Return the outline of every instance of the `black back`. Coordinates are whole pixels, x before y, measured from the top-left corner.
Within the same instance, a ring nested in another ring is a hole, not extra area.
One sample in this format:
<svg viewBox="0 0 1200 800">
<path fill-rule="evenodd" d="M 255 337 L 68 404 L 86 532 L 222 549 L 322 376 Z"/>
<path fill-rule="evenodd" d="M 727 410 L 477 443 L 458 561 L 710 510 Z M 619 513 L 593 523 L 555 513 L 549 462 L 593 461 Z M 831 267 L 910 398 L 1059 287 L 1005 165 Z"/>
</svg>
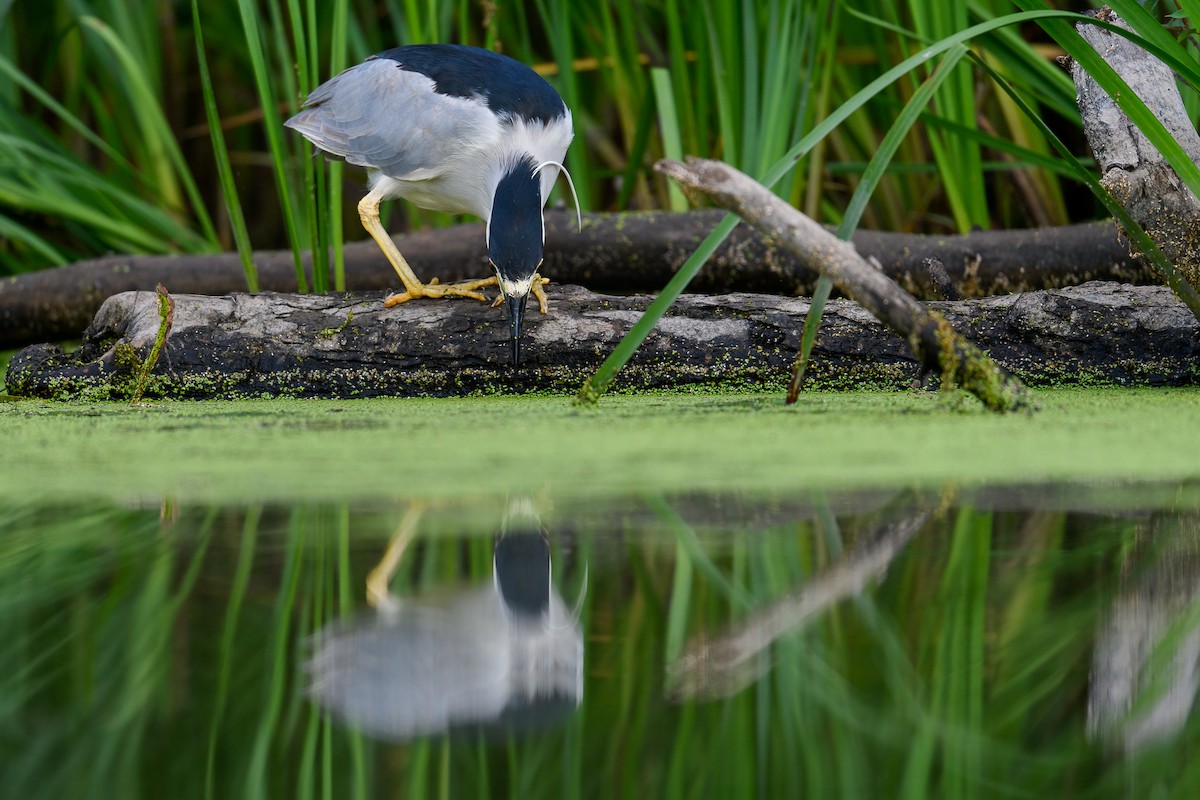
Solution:
<svg viewBox="0 0 1200 800">
<path fill-rule="evenodd" d="M 401 46 L 376 54 L 370 58 L 395 60 L 402 69 L 422 74 L 433 80 L 437 93 L 464 98 L 480 97 L 494 113 L 501 116 L 517 116 L 529 120 L 539 120 L 546 124 L 565 115 L 566 107 L 559 95 L 548 82 L 527 66 L 506 56 L 487 50 L 466 45 L 433 44 Z"/>
</svg>

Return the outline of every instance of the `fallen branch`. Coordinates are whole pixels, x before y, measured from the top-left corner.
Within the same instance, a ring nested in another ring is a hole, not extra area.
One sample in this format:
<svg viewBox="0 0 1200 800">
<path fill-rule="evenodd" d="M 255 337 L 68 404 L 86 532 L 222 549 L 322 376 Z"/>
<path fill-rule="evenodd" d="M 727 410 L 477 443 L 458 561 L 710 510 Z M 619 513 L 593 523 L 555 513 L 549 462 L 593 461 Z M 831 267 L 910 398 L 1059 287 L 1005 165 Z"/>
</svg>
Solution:
<svg viewBox="0 0 1200 800">
<path fill-rule="evenodd" d="M 237 294 L 220 297 L 175 294 L 173 327 L 145 389 L 145 397 L 206 398 L 276 395 L 313 397 L 436 396 L 529 391 L 574 393 L 651 303 L 650 296 L 601 296 L 581 288 L 551 286 L 550 314 L 528 316 L 522 369 L 509 369 L 507 329 L 500 309 L 460 300 L 415 302 L 384 309 L 381 293 L 310 295 Z M 1136 287 L 1096 282 L 1066 289 L 929 304 L 1004 366 L 1032 384 L 1194 384 L 1200 374 L 1200 324 L 1166 286 Z M 697 387 L 714 390 L 782 390 L 809 306 L 807 299 L 755 294 L 683 295 L 617 378 L 615 389 L 629 390 Z M 155 292 L 128 292 L 107 300 L 78 349 L 68 354 L 53 344 L 34 345 L 16 354 L 6 377 L 10 394 L 51 398 L 128 399 L 163 324 Z M 905 389 L 921 378 L 921 368 L 906 344 L 855 303 L 834 299 L 826 308 L 810 381 L 818 389 Z"/>
<path fill-rule="evenodd" d="M 1043 229 L 973 232 L 965 235 L 928 236 L 872 231 L 857 231 L 853 240 L 860 253 L 879 262 L 886 273 L 919 298 L 938 298 L 922 262 L 931 257 L 941 262 L 960 293 L 970 297 L 1076 285 L 1093 279 L 1157 284 L 1156 273 L 1130 257 L 1110 221 Z M 150 291 L 161 282 L 175 293 L 221 295 L 244 290 L 246 283 L 237 253 L 169 256 L 115 255 L 0 280 L 0 349 L 80 336 L 106 298 L 123 291 Z M 548 212 L 545 271 L 555 283 L 584 285 L 596 291 L 623 293 L 660 290 L 725 213 L 711 209 L 682 213 L 652 212 L 584 215 L 583 232 L 576 232 L 574 213 Z M 811 296 L 816 274 L 792 252 L 748 226 L 739 226 L 690 285 L 693 291 L 715 294 L 740 291 Z M 396 242 L 419 275 L 457 281 L 487 274 L 482 224 L 475 223 L 396 236 Z M 351 242 L 344 247 L 346 288 L 352 291 L 395 289 L 397 278 L 373 241 Z M 264 291 L 294 292 L 297 288 L 291 251 L 260 251 L 253 256 Z M 311 260 L 305 255 L 305 266 L 311 279 Z"/>
<path fill-rule="evenodd" d="M 655 168 L 682 185 L 686 190 L 704 195 L 738 215 L 767 236 L 783 244 L 832 280 L 835 287 L 861 305 L 892 330 L 906 339 L 924 368 L 942 376 L 943 388 L 956 384 L 977 397 L 992 411 L 1008 411 L 1033 405 L 1023 384 L 954 330 L 944 316 L 931 311 L 859 255 L 852 244 L 839 239 L 749 177 L 721 162 L 694 158 L 685 163 L 661 160 Z"/>
</svg>

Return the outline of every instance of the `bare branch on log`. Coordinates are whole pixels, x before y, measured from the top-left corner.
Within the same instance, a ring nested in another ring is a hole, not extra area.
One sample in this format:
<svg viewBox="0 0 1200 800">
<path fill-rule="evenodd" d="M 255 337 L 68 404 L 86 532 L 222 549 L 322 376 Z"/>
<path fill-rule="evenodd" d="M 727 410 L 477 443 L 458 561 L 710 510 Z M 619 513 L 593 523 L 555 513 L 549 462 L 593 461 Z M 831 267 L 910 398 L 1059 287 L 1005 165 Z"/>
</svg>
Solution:
<svg viewBox="0 0 1200 800">
<path fill-rule="evenodd" d="M 860 256 L 851 243 L 838 239 L 800 211 L 785 203 L 756 181 L 722 162 L 690 158 L 686 164 L 660 160 L 655 169 L 680 183 L 688 191 L 701 193 L 737 214 L 771 238 L 784 244 L 830 279 L 837 288 L 873 314 L 890 329 L 907 339 L 917 357 L 928 370 L 942 376 L 944 384 L 958 385 L 976 396 L 990 409 L 1002 412 L 1032 405 L 1024 385 L 963 337 L 956 333 L 943 315 L 933 313 Z"/>
<path fill-rule="evenodd" d="M 1059 287 L 1100 279 L 1134 283 L 1158 283 L 1156 274 L 1129 255 L 1110 221 L 1061 227 L 1018 231 L 982 231 L 956 236 L 927 236 L 859 230 L 853 240 L 860 253 L 878 261 L 905 289 L 923 298 L 936 298 L 922 260 L 934 257 L 943 263 L 952 282 L 966 297 Z M 109 256 L 55 269 L 0 280 L 0 348 L 79 337 L 106 298 L 123 291 L 152 290 L 159 282 L 177 293 L 221 295 L 245 289 L 241 262 L 235 253 L 168 256 Z M 548 212 L 545 272 L 556 283 L 584 285 L 596 291 L 624 293 L 660 290 L 726 212 L 713 209 L 682 213 L 654 212 L 585 215 L 582 233 L 576 231 L 574 213 Z M 719 294 L 735 290 L 810 296 L 816 274 L 788 250 L 748 226 L 739 226 L 691 284 L 692 291 Z M 471 224 L 401 235 L 395 240 L 420 276 L 456 281 L 488 274 L 482 224 Z M 374 243 L 368 240 L 345 245 L 347 289 L 355 292 L 396 288 L 396 276 Z M 261 251 L 253 255 L 264 291 L 293 292 L 297 289 L 291 251 Z"/>
</svg>

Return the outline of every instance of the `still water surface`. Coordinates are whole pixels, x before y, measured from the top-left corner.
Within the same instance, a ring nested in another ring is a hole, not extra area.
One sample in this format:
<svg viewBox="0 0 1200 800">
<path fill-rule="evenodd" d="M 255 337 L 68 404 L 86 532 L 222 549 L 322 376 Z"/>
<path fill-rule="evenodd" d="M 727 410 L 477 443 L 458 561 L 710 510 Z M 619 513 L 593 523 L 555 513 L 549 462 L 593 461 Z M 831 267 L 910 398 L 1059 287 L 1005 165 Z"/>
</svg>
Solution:
<svg viewBox="0 0 1200 800">
<path fill-rule="evenodd" d="M 1200 734 L 1191 710 L 1200 681 L 1200 496 L 1196 485 L 1094 484 L 848 493 L 641 495 L 597 505 L 547 496 L 344 504 L 132 507 L 99 501 L 73 507 L 9 504 L 0 517 L 0 794 L 12 798 L 379 797 L 1200 797 Z"/>
</svg>

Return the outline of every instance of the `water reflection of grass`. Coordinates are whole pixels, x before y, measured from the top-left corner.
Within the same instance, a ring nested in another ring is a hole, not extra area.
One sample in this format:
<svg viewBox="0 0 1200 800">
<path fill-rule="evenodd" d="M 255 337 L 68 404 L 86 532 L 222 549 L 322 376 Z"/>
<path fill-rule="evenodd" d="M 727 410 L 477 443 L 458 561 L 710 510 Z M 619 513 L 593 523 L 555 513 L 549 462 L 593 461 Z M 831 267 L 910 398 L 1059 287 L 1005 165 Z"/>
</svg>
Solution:
<svg viewBox="0 0 1200 800">
<path fill-rule="evenodd" d="M 404 507 L 182 508 L 164 523 L 158 509 L 127 510 L 100 503 L 77 509 L 11 505 L 2 513 L 0 548 L 0 795 L 16 797 L 595 796 L 707 796 L 1104 797 L 1127 791 L 1189 797 L 1200 785 L 1188 755 L 1195 747 L 1195 727 L 1132 757 L 1085 737 L 1085 715 L 1095 636 L 1131 567 L 1149 556 L 1134 548 L 1151 515 L 1100 516 L 1054 510 L 1001 512 L 927 507 L 919 500 L 860 514 L 797 513 L 785 502 L 755 527 L 695 518 L 693 503 L 648 495 L 613 508 L 587 508 L 573 521 L 563 508 L 552 531 L 556 582 L 565 597 L 574 598 L 589 575 L 580 617 L 587 645 L 584 704 L 563 728 L 510 741 L 467 736 L 396 745 L 371 742 L 324 718 L 303 699 L 301 672 L 312 630 L 363 605 L 363 581 Z M 762 677 L 749 688 L 704 700 L 666 700 L 665 670 L 682 640 L 718 636 L 818 580 L 831 564 L 861 549 L 904 508 L 935 512 L 894 559 L 878 586 L 829 608 L 764 650 L 754 665 Z M 450 584 L 488 579 L 494 522 L 436 507 L 426 515 L 421 538 L 391 587 L 399 596 L 443 591 Z"/>
</svg>

